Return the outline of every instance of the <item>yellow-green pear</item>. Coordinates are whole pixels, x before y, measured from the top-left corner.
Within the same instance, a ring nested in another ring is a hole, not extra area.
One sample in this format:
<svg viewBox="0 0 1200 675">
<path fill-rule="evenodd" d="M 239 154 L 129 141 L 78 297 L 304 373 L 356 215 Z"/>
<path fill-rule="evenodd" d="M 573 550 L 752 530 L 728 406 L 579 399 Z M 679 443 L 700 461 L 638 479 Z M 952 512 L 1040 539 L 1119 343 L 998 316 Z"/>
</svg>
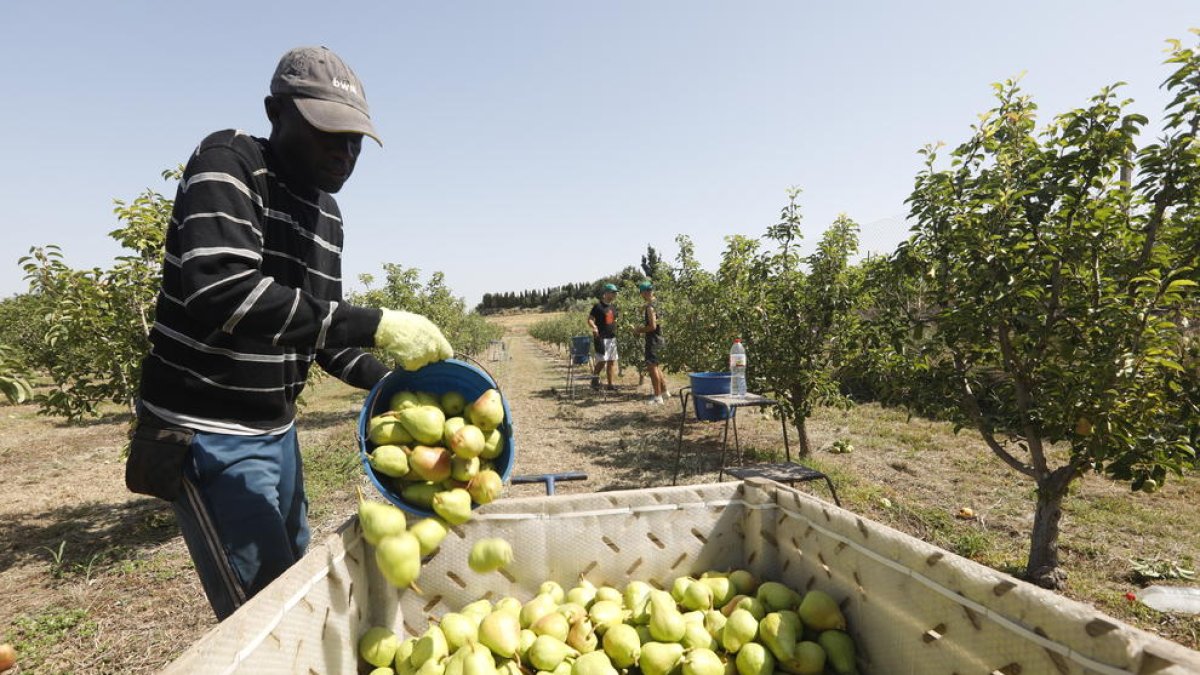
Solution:
<svg viewBox="0 0 1200 675">
<path fill-rule="evenodd" d="M 480 456 L 484 448 L 485 438 L 483 431 L 478 427 L 472 424 L 466 424 L 456 431 L 449 440 L 448 447 L 456 456 L 464 458 L 476 458 Z"/>
<path fill-rule="evenodd" d="M 538 635 L 528 628 L 522 628 L 520 632 L 518 652 L 520 659 L 523 663 L 528 661 L 528 651 L 538 636 Z"/>
<path fill-rule="evenodd" d="M 818 631 L 831 630 L 846 630 L 846 621 L 836 601 L 829 595 L 823 591 L 815 589 L 807 592 L 797 608 L 797 612 L 805 627 Z"/>
<path fill-rule="evenodd" d="M 420 405 L 406 408 L 398 412 L 397 415 L 404 427 L 417 443 L 425 445 L 435 445 L 441 441 L 444 431 L 445 417 L 440 408 L 432 405 Z"/>
<path fill-rule="evenodd" d="M 456 488 L 449 490 L 444 490 L 434 495 L 432 502 L 432 507 L 434 511 L 452 526 L 462 524 L 471 518 L 471 495 L 464 489 Z"/>
<path fill-rule="evenodd" d="M 731 613 L 722 629 L 720 641 L 724 649 L 730 653 L 736 653 L 746 644 L 752 641 L 757 637 L 758 627 L 758 622 L 749 611 L 742 609 L 737 609 Z"/>
<path fill-rule="evenodd" d="M 772 675 L 775 671 L 775 659 L 769 649 L 756 642 L 752 642 L 744 645 L 737 653 L 735 661 L 738 675 Z"/>
<path fill-rule="evenodd" d="M 462 675 L 497 675 L 494 656 L 489 647 L 479 643 L 473 643 L 462 647 L 467 652 L 463 662 L 463 670 Z"/>
<path fill-rule="evenodd" d="M 695 581 L 692 577 L 682 576 L 674 579 L 669 593 L 676 602 L 682 603 L 686 589 Z"/>
<path fill-rule="evenodd" d="M 599 601 L 611 601 L 620 604 L 623 600 L 621 592 L 614 587 L 606 585 L 602 585 L 596 589 L 596 594 L 594 598 L 594 602 Z"/>
<path fill-rule="evenodd" d="M 418 405 L 432 406 L 440 408 L 440 396 L 431 392 L 425 391 L 419 391 L 414 393 L 416 394 Z"/>
<path fill-rule="evenodd" d="M 552 671 L 569 656 L 577 656 L 578 652 L 562 641 L 547 635 L 542 635 L 537 637 L 528 650 L 527 659 L 530 664 L 539 670 Z"/>
<path fill-rule="evenodd" d="M 588 610 L 588 617 L 599 635 L 603 635 L 609 627 L 623 622 L 625 613 L 622 603 L 618 601 L 597 599 Z"/>
<path fill-rule="evenodd" d="M 391 584 L 399 588 L 408 588 L 419 575 L 421 562 L 420 545 L 416 537 L 406 532 L 384 537 L 375 548 L 376 562 L 384 578 Z"/>
<path fill-rule="evenodd" d="M 423 481 L 436 483 L 444 481 L 450 477 L 451 469 L 451 454 L 443 448 L 424 445 L 413 445 L 408 454 L 409 471 Z"/>
<path fill-rule="evenodd" d="M 559 612 L 555 611 L 551 611 L 542 616 L 531 624 L 530 629 L 537 635 L 549 635 L 565 642 L 570 630 L 570 622 L 566 616 Z"/>
<path fill-rule="evenodd" d="M 703 584 L 712 589 L 713 594 L 712 607 L 720 607 L 727 603 L 735 594 L 735 587 L 728 577 L 718 576 L 710 576 L 699 579 L 699 583 Z"/>
<path fill-rule="evenodd" d="M 459 612 L 474 617 L 477 622 L 481 622 L 484 617 L 494 611 L 494 607 L 490 600 L 486 598 L 482 598 L 465 605 Z"/>
<path fill-rule="evenodd" d="M 561 604 L 565 598 L 565 592 L 561 585 L 557 582 L 552 580 L 542 581 L 538 589 L 538 594 L 548 594 L 554 598 L 555 602 Z"/>
<path fill-rule="evenodd" d="M 529 628 L 539 619 L 546 614 L 555 611 L 557 605 L 552 596 L 545 594 L 540 594 L 535 596 L 524 604 L 519 614 L 519 618 L 522 628 Z"/>
<path fill-rule="evenodd" d="M 514 616 L 518 616 L 523 603 L 520 602 L 517 598 L 510 596 L 506 596 L 496 601 L 494 611 L 504 611 L 511 612 Z"/>
<path fill-rule="evenodd" d="M 466 408 L 466 417 L 484 432 L 488 432 L 500 426 L 504 419 L 504 411 L 501 397 L 497 389 L 488 389 Z"/>
<path fill-rule="evenodd" d="M 357 488 L 359 500 L 358 517 L 363 533 L 364 539 L 373 546 L 377 546 L 384 537 L 405 532 L 407 525 L 406 518 L 402 510 L 392 505 L 365 499 L 362 492 L 361 488 Z"/>
<path fill-rule="evenodd" d="M 410 656 L 410 661 L 419 668 L 424 666 L 428 661 L 440 661 L 449 655 L 448 645 L 444 634 L 439 626 L 431 624 L 417 641 Z"/>
<path fill-rule="evenodd" d="M 765 645 L 779 661 L 786 662 L 793 660 L 795 656 L 796 643 L 798 639 L 797 628 L 793 621 L 788 621 L 780 612 L 773 612 L 766 615 L 759 623 L 759 641 Z"/>
<path fill-rule="evenodd" d="M 733 585 L 736 594 L 747 595 L 755 595 L 759 582 L 757 578 L 749 571 L 742 569 L 735 569 L 729 572 L 728 577 Z"/>
<path fill-rule="evenodd" d="M 445 675 L 463 675 L 464 669 L 464 663 L 469 653 L 469 648 L 461 647 L 456 650 L 452 650 L 450 657 L 445 660 Z"/>
<path fill-rule="evenodd" d="M 687 622 L 684 635 L 680 642 L 688 650 L 701 648 L 711 650 L 716 650 L 719 646 L 717 640 L 708 632 L 703 623 Z"/>
<path fill-rule="evenodd" d="M 415 668 L 409 663 L 409 659 L 414 649 L 416 642 L 416 637 L 409 637 L 402 640 L 397 648 L 394 658 L 394 669 L 399 673 L 403 668 L 407 668 L 415 673 Z"/>
<path fill-rule="evenodd" d="M 635 628 L 627 624 L 618 624 L 609 627 L 603 636 L 603 650 L 608 655 L 613 666 L 619 669 L 629 668 L 637 662 L 641 652 L 641 641 Z"/>
<path fill-rule="evenodd" d="M 451 465 L 450 478 L 464 484 L 468 484 L 470 480 L 476 476 L 480 470 L 480 461 L 476 456 L 468 459 L 454 455 L 451 460 Z"/>
<path fill-rule="evenodd" d="M 384 666 L 375 668 L 369 671 L 368 675 L 395 675 L 395 672 L 393 668 L 388 666 Z"/>
<path fill-rule="evenodd" d="M 766 605 L 756 597 L 744 597 L 734 605 L 733 609 L 745 609 L 751 613 L 757 620 L 761 620 L 768 612 Z"/>
<path fill-rule="evenodd" d="M 448 648 L 452 653 L 469 642 L 474 641 L 478 638 L 478 630 L 476 621 L 463 614 L 455 612 L 448 612 L 442 616 L 439 625 L 446 639 Z"/>
<path fill-rule="evenodd" d="M 698 580 L 687 585 L 682 594 L 680 602 L 686 609 L 702 611 L 710 609 L 713 607 L 714 598 L 713 589 L 708 585 Z"/>
<path fill-rule="evenodd" d="M 579 584 L 575 586 L 567 591 L 566 601 L 578 604 L 586 609 L 591 605 L 595 598 L 596 590 L 596 586 L 586 579 L 581 577 Z"/>
<path fill-rule="evenodd" d="M 468 557 L 468 566 L 477 573 L 487 573 L 506 567 L 513 561 L 513 551 L 511 545 L 506 540 L 499 538 L 485 538 L 476 541 L 473 545 Z"/>
<path fill-rule="evenodd" d="M 495 500 L 503 490 L 503 480 L 498 473 L 489 469 L 481 469 L 468 483 L 467 490 L 472 500 L 478 504 L 486 504 Z"/>
<path fill-rule="evenodd" d="M 446 669 L 445 664 L 445 660 L 441 659 L 431 659 L 424 662 L 416 671 L 416 675 L 444 675 Z"/>
<path fill-rule="evenodd" d="M 524 675 L 518 660 L 514 659 L 505 659 L 497 662 L 496 666 L 498 675 Z"/>
<path fill-rule="evenodd" d="M 400 391 L 393 395 L 389 401 L 389 408 L 393 411 L 398 412 L 407 408 L 416 406 L 421 404 L 419 399 L 416 393 L 411 391 Z"/>
<path fill-rule="evenodd" d="M 706 629 L 713 638 L 719 640 L 720 633 L 727 621 L 726 615 L 719 611 L 715 610 L 709 610 L 704 613 L 704 625 Z"/>
<path fill-rule="evenodd" d="M 465 408 L 466 403 L 462 394 L 456 391 L 447 391 L 441 395 L 439 402 L 441 408 L 446 415 L 451 416 L 457 416 L 462 414 Z"/>
<path fill-rule="evenodd" d="M 793 660 L 785 661 L 776 661 L 779 667 L 794 675 L 822 675 L 825 668 L 826 654 L 823 648 L 817 643 L 809 641 L 803 641 L 796 644 L 796 655 Z"/>
<path fill-rule="evenodd" d="M 567 638 L 566 643 L 580 653 L 585 653 L 593 651 L 598 647 L 599 639 L 591 622 L 585 618 L 581 618 L 570 622 L 570 627 Z"/>
<path fill-rule="evenodd" d="M 625 608 L 629 613 L 629 621 L 637 626 L 649 622 L 649 594 L 652 588 L 648 583 L 637 580 L 628 582 L 623 593 L 623 603 Z"/>
<path fill-rule="evenodd" d="M 442 440 L 442 445 L 448 447 L 451 437 L 466 424 L 465 419 L 460 416 L 446 418 L 444 425 Z"/>
<path fill-rule="evenodd" d="M 503 435 L 499 429 L 494 429 L 485 433 L 485 438 L 484 447 L 480 454 L 481 459 L 496 459 L 500 455 L 504 448 L 503 439 Z"/>
<path fill-rule="evenodd" d="M 427 509 L 431 508 L 433 496 L 441 489 L 436 483 L 430 482 L 419 482 L 409 484 L 401 489 L 401 497 L 408 503 Z"/>
<path fill-rule="evenodd" d="M 773 581 L 767 581 L 759 585 L 756 594 L 757 599 L 761 601 L 769 612 L 796 608 L 800 601 L 800 595 L 784 584 Z"/>
<path fill-rule="evenodd" d="M 828 663 L 838 675 L 856 675 L 857 671 L 855 649 L 855 645 L 852 638 L 842 630 L 825 630 L 819 634 L 817 642 L 825 651 Z"/>
<path fill-rule="evenodd" d="M 571 675 L 619 675 L 610 659 L 604 651 L 593 651 L 588 653 L 584 653 L 575 660 L 572 667 Z"/>
<path fill-rule="evenodd" d="M 521 622 L 517 620 L 517 616 L 509 611 L 494 611 L 485 617 L 479 626 L 479 641 L 496 655 L 501 658 L 511 658 L 517 655 L 517 646 L 521 646 Z"/>
<path fill-rule="evenodd" d="M 445 538 L 448 533 L 447 523 L 436 517 L 428 517 L 418 521 L 411 526 L 408 531 L 416 537 L 420 545 L 421 556 L 427 556 L 434 552 Z"/>
<path fill-rule="evenodd" d="M 686 627 L 686 623 L 677 608 L 671 595 L 663 591 L 655 591 L 650 592 L 650 619 L 648 624 L 651 635 L 656 642 L 678 642 L 683 638 Z"/>
<path fill-rule="evenodd" d="M 683 646 L 674 642 L 666 643 L 653 641 L 642 644 L 638 663 L 643 675 L 668 675 L 677 668 L 682 660 L 684 652 Z"/>
<path fill-rule="evenodd" d="M 358 642 L 359 655 L 368 663 L 377 667 L 389 666 L 393 662 L 400 640 L 390 628 L 375 626 L 368 629 L 360 638 Z"/>
<path fill-rule="evenodd" d="M 401 477 L 406 475 L 409 471 L 407 455 L 401 445 L 379 445 L 369 454 L 369 463 L 376 472 L 392 477 Z"/>
<path fill-rule="evenodd" d="M 681 663 L 683 675 L 724 675 L 725 669 L 725 664 L 715 652 L 706 648 L 697 648 L 686 651 Z"/>
<path fill-rule="evenodd" d="M 368 438 L 375 446 L 388 444 L 405 445 L 413 442 L 413 438 L 407 431 L 393 412 L 388 412 L 372 418 L 368 422 Z"/>
</svg>

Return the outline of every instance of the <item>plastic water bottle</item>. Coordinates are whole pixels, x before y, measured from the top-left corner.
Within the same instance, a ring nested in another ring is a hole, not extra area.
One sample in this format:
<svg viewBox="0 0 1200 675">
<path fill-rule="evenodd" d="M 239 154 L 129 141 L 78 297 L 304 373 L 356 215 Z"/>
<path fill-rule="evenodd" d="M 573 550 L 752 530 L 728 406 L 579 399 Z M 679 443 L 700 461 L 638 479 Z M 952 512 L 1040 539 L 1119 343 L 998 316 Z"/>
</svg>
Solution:
<svg viewBox="0 0 1200 675">
<path fill-rule="evenodd" d="M 739 338 L 735 340 L 729 353 L 729 368 L 731 375 L 731 395 L 742 397 L 746 396 L 746 381 L 747 353 Z"/>
</svg>

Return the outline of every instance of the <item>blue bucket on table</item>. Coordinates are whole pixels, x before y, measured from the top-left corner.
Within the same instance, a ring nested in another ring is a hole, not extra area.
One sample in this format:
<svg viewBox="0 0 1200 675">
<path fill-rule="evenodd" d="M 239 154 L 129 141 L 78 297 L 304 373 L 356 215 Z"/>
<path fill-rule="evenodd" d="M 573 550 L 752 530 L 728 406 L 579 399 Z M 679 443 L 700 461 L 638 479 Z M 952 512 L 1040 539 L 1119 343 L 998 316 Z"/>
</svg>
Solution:
<svg viewBox="0 0 1200 675">
<path fill-rule="evenodd" d="M 401 391 L 423 391 L 439 395 L 452 391 L 461 393 L 468 405 L 488 389 L 499 389 L 494 379 L 483 369 L 472 363 L 456 359 L 449 359 L 427 365 L 416 371 L 394 370 L 378 382 L 368 395 L 361 411 L 357 430 L 360 458 L 367 475 L 381 495 L 398 507 L 422 517 L 431 517 L 437 515 L 432 511 L 402 500 L 398 490 L 393 490 L 391 484 L 394 479 L 376 473 L 370 464 L 368 454 L 371 443 L 368 438 L 370 419 L 389 410 L 391 397 Z M 508 482 L 515 460 L 512 418 L 508 403 L 501 392 L 505 421 L 500 426 L 502 449 L 498 457 L 493 460 L 494 469 L 504 482 Z"/>
<path fill-rule="evenodd" d="M 732 408 L 716 405 L 706 401 L 702 401 L 697 395 L 710 395 L 731 394 L 731 374 L 727 372 L 700 372 L 698 373 L 689 373 L 695 413 L 697 418 L 704 421 L 717 421 L 724 420 L 730 417 L 732 413 Z"/>
<path fill-rule="evenodd" d="M 571 345 L 570 350 L 571 362 L 576 365 L 587 364 L 590 360 L 592 349 L 592 338 L 589 336 L 576 336 L 571 338 Z"/>
</svg>

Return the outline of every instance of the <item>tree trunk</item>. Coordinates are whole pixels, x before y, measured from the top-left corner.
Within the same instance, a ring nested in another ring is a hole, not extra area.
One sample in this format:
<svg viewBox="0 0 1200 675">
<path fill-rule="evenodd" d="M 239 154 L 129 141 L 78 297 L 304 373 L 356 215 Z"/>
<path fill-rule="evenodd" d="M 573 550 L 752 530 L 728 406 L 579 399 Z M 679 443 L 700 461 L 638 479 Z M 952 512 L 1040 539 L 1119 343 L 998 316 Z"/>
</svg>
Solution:
<svg viewBox="0 0 1200 675">
<path fill-rule="evenodd" d="M 1030 546 L 1028 563 L 1025 572 L 1026 580 L 1044 588 L 1061 590 L 1066 579 L 1066 572 L 1059 568 L 1057 543 L 1062 515 L 1062 503 L 1071 482 L 1077 473 L 1068 465 L 1055 470 L 1037 481 L 1037 500 Z"/>
<path fill-rule="evenodd" d="M 811 453 L 809 440 L 806 425 L 806 418 L 798 418 L 795 425 L 798 436 L 799 452 L 798 457 L 801 459 L 807 459 Z"/>
</svg>

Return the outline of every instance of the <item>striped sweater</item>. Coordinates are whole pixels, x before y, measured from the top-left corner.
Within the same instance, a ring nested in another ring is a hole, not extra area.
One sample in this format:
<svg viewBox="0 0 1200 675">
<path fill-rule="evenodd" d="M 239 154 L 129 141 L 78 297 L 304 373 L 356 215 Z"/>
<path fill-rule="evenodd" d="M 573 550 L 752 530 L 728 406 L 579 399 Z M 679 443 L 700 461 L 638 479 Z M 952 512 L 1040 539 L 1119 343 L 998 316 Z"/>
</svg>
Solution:
<svg viewBox="0 0 1200 675">
<path fill-rule="evenodd" d="M 333 197 L 322 191 L 289 187 L 267 142 L 232 129 L 207 136 L 190 158 L 179 186 L 167 235 L 150 350 L 143 362 L 141 402 L 149 412 L 171 423 L 203 431 L 240 435 L 279 433 L 289 428 L 312 361 L 348 384 L 365 389 L 372 387 L 388 369 L 359 347 L 372 346 L 381 311 L 352 306 L 342 301 L 341 258 L 343 235 L 340 213 Z"/>
</svg>

